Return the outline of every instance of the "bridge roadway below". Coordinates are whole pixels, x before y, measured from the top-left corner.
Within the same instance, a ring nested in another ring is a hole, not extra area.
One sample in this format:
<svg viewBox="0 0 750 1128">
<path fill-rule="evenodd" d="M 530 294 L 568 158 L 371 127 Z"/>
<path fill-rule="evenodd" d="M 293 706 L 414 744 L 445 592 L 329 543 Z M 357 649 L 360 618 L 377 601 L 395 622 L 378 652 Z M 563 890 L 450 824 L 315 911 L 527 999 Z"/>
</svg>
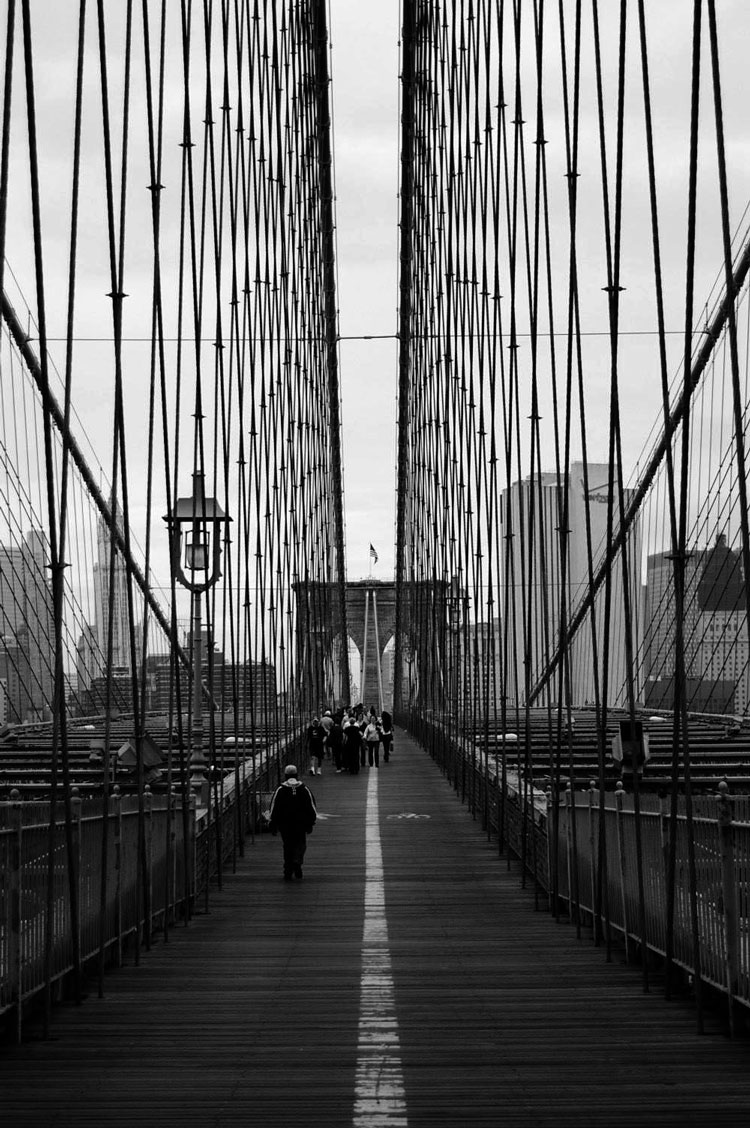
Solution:
<svg viewBox="0 0 750 1128">
<path fill-rule="evenodd" d="M 666 1002 L 658 990 L 644 996 L 639 971 L 577 939 L 573 927 L 535 909 L 533 892 L 521 889 L 517 864 L 508 867 L 426 754 L 400 732 L 392 762 L 354 776 L 336 774 L 328 763 L 313 782 L 321 820 L 309 841 L 304 881 L 283 882 L 280 840 L 264 834 L 212 897 L 211 910 L 108 977 L 104 1000 L 93 991 L 81 1006 L 62 1004 L 55 1012 L 51 1038 L 0 1049 L 0 1122 L 3 1128 L 97 1126 L 319 1128 L 522 1126 L 713 1125 L 720 1115 L 732 1123 L 750 1124 L 750 1044 L 729 1039 L 717 1028 L 697 1035 L 693 1005 L 685 1000 Z"/>
</svg>

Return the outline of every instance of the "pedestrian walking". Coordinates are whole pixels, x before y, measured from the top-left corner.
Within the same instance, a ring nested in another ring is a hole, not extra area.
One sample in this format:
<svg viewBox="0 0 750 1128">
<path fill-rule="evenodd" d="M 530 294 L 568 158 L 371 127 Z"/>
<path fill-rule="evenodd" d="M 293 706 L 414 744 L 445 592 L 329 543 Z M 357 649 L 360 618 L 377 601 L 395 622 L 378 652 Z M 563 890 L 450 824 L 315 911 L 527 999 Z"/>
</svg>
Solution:
<svg viewBox="0 0 750 1128">
<path fill-rule="evenodd" d="M 363 768 L 367 765 L 367 745 L 365 739 L 365 733 L 368 722 L 368 717 L 363 708 L 357 717 L 357 723 L 360 733 L 360 767 Z"/>
<path fill-rule="evenodd" d="M 344 765 L 350 774 L 358 774 L 360 767 L 360 751 L 362 743 L 361 731 L 355 720 L 351 717 L 343 723 Z"/>
<path fill-rule="evenodd" d="M 379 759 L 380 731 L 376 717 L 371 714 L 370 719 L 364 733 L 364 740 L 366 744 L 369 767 L 374 767 L 379 768 Z"/>
<path fill-rule="evenodd" d="M 314 717 L 307 731 L 307 748 L 310 758 L 310 775 L 322 775 L 322 764 L 324 753 L 325 730 L 320 723 L 318 718 Z"/>
<path fill-rule="evenodd" d="M 312 831 L 318 815 L 313 794 L 307 786 L 299 779 L 296 765 L 290 764 L 285 767 L 285 780 L 276 790 L 271 801 L 269 822 L 271 833 L 281 835 L 283 846 L 283 880 L 290 880 L 294 877 L 302 880 L 303 874 L 302 867 L 306 851 L 307 835 Z"/>
<path fill-rule="evenodd" d="M 329 739 L 331 730 L 333 727 L 334 721 L 330 710 L 326 710 L 321 717 L 320 724 L 324 731 L 324 757 L 330 759 L 332 752 Z"/>
<path fill-rule="evenodd" d="M 343 769 L 343 730 L 338 715 L 336 715 L 327 736 L 326 743 L 332 758 L 337 775 L 341 773 Z"/>
<path fill-rule="evenodd" d="M 393 741 L 392 722 L 391 714 L 387 710 L 383 710 L 381 716 L 381 740 L 383 748 L 383 756 L 384 762 L 389 762 L 390 758 Z"/>
</svg>

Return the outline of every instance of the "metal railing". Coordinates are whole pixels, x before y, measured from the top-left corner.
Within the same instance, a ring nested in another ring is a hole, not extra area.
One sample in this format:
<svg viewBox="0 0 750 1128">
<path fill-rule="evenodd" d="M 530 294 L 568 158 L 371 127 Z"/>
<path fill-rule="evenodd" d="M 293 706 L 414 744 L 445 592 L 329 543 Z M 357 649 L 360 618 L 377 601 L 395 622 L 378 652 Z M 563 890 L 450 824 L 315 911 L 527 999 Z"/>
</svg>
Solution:
<svg viewBox="0 0 750 1128">
<path fill-rule="evenodd" d="M 696 862 L 695 897 L 692 896 L 688 855 L 688 822 L 683 798 L 676 809 L 676 837 L 673 890 L 669 889 L 669 800 L 649 795 L 640 796 L 640 815 L 636 815 L 633 798 L 620 787 L 601 796 L 597 789 L 574 793 L 568 790 L 559 806 L 557 866 L 558 896 L 571 907 L 571 913 L 585 913 L 592 920 L 602 910 L 596 906 L 606 902 L 609 927 L 621 935 L 627 952 L 640 944 L 653 953 L 666 957 L 668 907 L 671 894 L 674 916 L 672 959 L 676 964 L 741 1003 L 750 1006 L 750 908 L 747 891 L 750 874 L 750 796 L 730 797 L 724 784 L 716 797 L 694 797 L 691 823 Z M 640 819 L 645 936 L 642 932 L 637 875 L 635 829 L 636 817 Z M 602 865 L 597 848 L 602 820 L 605 845 Z M 694 944 L 693 904 L 697 919 L 698 949 Z M 596 895 L 597 882 L 602 882 L 601 902 Z M 573 824 L 577 827 L 575 850 L 573 846 Z"/>
<path fill-rule="evenodd" d="M 292 753 L 303 760 L 299 733 L 257 753 L 218 782 L 211 807 L 198 809 L 190 797 L 186 820 L 178 794 L 153 795 L 146 789 L 141 806 L 137 795 L 122 796 L 115 790 L 109 798 L 105 818 L 101 798 L 82 799 L 73 794 L 69 822 L 62 802 L 55 805 L 17 798 L 0 804 L 0 1014 L 13 1013 L 16 1039 L 21 1037 L 24 1005 L 94 960 L 118 966 L 129 939 L 139 946 L 178 919 L 187 919 L 212 882 L 241 850 L 244 837 L 258 830 L 264 799 L 280 778 L 282 757 Z"/>
<path fill-rule="evenodd" d="M 139 817 L 139 797 L 111 795 L 105 818 L 100 799 L 71 798 L 70 846 L 63 804 L 16 800 L 0 804 L 0 1012 L 16 1008 L 19 1035 L 23 1003 L 75 970 L 74 934 L 80 936 L 80 958 L 84 962 L 105 953 L 116 963 L 121 963 L 123 946 L 133 933 L 158 927 L 193 895 L 193 874 L 186 872 L 183 827 L 176 796 L 153 796 L 147 792 L 143 799 L 143 821 Z M 195 834 L 195 812 L 192 808 L 188 822 L 190 836 Z M 138 850 L 142 824 L 143 850 Z"/>
<path fill-rule="evenodd" d="M 637 813 L 634 800 L 620 785 L 612 792 L 566 790 L 555 808 L 553 797 L 525 784 L 514 771 L 506 769 L 502 753 L 485 751 L 472 740 L 458 738 L 437 720 L 420 718 L 413 732 L 490 835 L 497 837 L 501 850 L 509 849 L 520 860 L 523 880 L 530 878 L 546 893 L 551 908 L 566 908 L 572 921 L 590 923 L 621 937 L 628 958 L 642 948 L 655 956 L 666 957 L 670 898 L 669 821 L 671 817 L 669 800 L 653 795 L 641 795 Z M 728 1000 L 731 1029 L 734 1003 L 750 1006 L 750 796 L 730 796 L 724 783 L 716 796 L 693 797 L 691 819 L 687 817 L 684 798 L 679 796 L 675 810 L 672 950 L 668 957 L 678 967 L 724 994 Z M 638 883 L 636 819 L 639 823 L 644 910 L 641 914 Z M 692 827 L 696 876 L 694 886 L 690 878 L 688 827 Z"/>
</svg>

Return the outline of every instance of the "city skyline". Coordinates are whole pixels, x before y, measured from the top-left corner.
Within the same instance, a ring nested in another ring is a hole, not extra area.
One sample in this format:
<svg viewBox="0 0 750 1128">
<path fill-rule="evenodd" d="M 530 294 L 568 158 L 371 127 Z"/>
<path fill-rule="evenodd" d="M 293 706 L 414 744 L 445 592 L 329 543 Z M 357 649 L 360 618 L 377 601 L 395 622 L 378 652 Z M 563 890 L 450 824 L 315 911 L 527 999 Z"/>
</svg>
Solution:
<svg viewBox="0 0 750 1128">
<path fill-rule="evenodd" d="M 686 567 L 684 631 L 686 675 L 690 681 L 693 709 L 744 714 L 750 703 L 750 667 L 742 565 L 739 552 L 727 545 L 725 534 L 718 534 L 713 543 L 691 546 Z M 0 614 L 3 626 L 0 677 L 5 689 L 7 716 L 25 720 L 45 718 L 50 712 L 54 662 L 52 607 L 45 536 L 37 530 L 29 530 L 20 545 L 0 545 Z M 675 641 L 673 564 L 670 553 L 649 553 L 646 558 L 646 584 L 633 586 L 635 677 L 635 700 L 641 707 L 668 707 L 673 691 Z M 506 606 L 491 624 L 465 594 L 467 628 L 483 664 L 495 647 L 491 695 L 496 704 L 501 670 L 505 670 L 505 701 L 520 704 L 524 700 L 521 682 L 516 690 L 517 672 L 523 669 L 523 640 L 529 619 L 522 605 L 529 574 L 518 577 L 520 552 L 508 559 L 517 582 L 510 584 Z M 535 585 L 541 586 L 542 562 L 546 571 L 548 628 L 543 625 L 543 601 L 536 600 L 532 616 L 532 678 L 538 675 L 549 656 L 560 599 L 559 545 L 556 531 L 559 509 L 558 484 L 555 475 L 543 475 L 537 486 L 544 510 L 545 541 L 532 568 Z M 368 656 L 349 634 L 353 682 L 361 699 L 385 701 L 392 695 L 393 637 L 389 627 L 383 639 L 375 633 L 375 607 L 368 606 Z M 81 702 L 96 679 L 103 683 L 105 666 L 100 644 L 104 622 L 84 625 L 66 675 L 71 692 Z M 571 468 L 571 489 L 568 588 L 569 611 L 575 607 L 576 593 L 585 589 L 586 555 L 582 539 L 584 486 L 579 464 Z M 593 654 L 586 624 L 570 651 L 570 700 L 573 705 L 593 704 Z M 610 627 L 610 705 L 625 704 L 622 603 L 616 588 L 620 571 L 614 569 L 616 613 Z M 510 508 L 519 533 L 529 517 L 529 481 L 515 485 Z M 125 682 L 130 676 L 129 646 L 113 665 L 115 680 Z M 468 681 L 474 694 L 474 657 L 469 659 L 458 643 L 452 643 L 452 662 L 459 653 L 469 662 Z M 538 700 L 537 705 L 558 700 L 556 679 Z M 592 544 L 601 530 L 606 506 L 598 507 L 599 525 L 592 523 Z M 191 624 L 187 619 L 181 625 L 181 643 L 189 648 Z M 168 656 L 155 655 L 149 660 L 152 668 L 169 666 Z M 127 639 L 127 609 L 121 604 L 115 614 L 124 615 L 119 624 Z M 237 668 L 275 664 L 246 660 Z M 390 582 L 374 579 L 368 583 L 374 591 Z M 104 535 L 99 542 L 99 555 L 109 553 Z M 630 549 L 641 539 L 636 526 Z M 597 607 L 597 623 L 601 632 L 602 607 Z M 367 660 L 367 680 L 362 683 L 362 667 Z M 603 467 L 588 467 L 593 478 Z M 456 635 L 464 628 L 447 623 Z M 546 628 L 548 647 L 540 646 Z M 588 499 L 599 487 L 589 485 Z M 125 573 L 120 560 L 116 575 Z M 502 627 L 508 610 L 507 630 Z M 366 580 L 354 586 L 369 587 Z"/>
</svg>

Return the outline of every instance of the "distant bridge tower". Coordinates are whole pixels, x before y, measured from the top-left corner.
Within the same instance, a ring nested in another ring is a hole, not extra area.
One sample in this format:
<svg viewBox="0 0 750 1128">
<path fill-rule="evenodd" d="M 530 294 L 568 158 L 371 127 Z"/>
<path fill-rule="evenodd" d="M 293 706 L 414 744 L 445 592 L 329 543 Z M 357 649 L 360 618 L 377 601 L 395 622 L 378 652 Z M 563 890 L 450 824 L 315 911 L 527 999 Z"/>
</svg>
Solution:
<svg viewBox="0 0 750 1128">
<path fill-rule="evenodd" d="M 301 708 L 310 714 L 333 704 L 349 704 L 350 688 L 342 684 L 341 646 L 347 646 L 350 637 L 358 647 L 362 660 L 362 672 L 359 699 L 380 709 L 390 705 L 390 687 L 383 685 L 383 653 L 395 632 L 395 583 L 370 579 L 346 584 L 346 639 L 342 633 L 342 626 L 335 585 L 317 582 L 295 583 L 297 640 L 297 669 Z"/>
<path fill-rule="evenodd" d="M 365 705 L 393 709 L 391 683 L 384 675 L 384 655 L 389 643 L 395 636 L 396 582 L 368 579 L 347 583 L 345 590 L 347 639 L 342 638 L 342 625 L 334 585 L 312 581 L 293 585 L 296 598 L 296 651 L 300 709 L 309 715 L 333 704 L 356 704 L 349 700 L 349 688 L 342 685 L 340 650 L 351 639 L 359 649 L 362 661 L 361 684 L 358 697 Z M 405 679 L 404 699 L 438 709 L 445 707 L 450 677 L 450 585 L 444 581 L 406 583 L 402 629 L 402 667 Z"/>
<path fill-rule="evenodd" d="M 360 699 L 366 706 L 375 705 L 380 711 L 385 707 L 392 709 L 391 686 L 384 685 L 383 670 L 383 657 L 387 646 L 395 632 L 396 582 L 368 579 L 347 583 L 346 588 L 347 624 L 349 636 L 357 645 L 362 659 Z"/>
</svg>

